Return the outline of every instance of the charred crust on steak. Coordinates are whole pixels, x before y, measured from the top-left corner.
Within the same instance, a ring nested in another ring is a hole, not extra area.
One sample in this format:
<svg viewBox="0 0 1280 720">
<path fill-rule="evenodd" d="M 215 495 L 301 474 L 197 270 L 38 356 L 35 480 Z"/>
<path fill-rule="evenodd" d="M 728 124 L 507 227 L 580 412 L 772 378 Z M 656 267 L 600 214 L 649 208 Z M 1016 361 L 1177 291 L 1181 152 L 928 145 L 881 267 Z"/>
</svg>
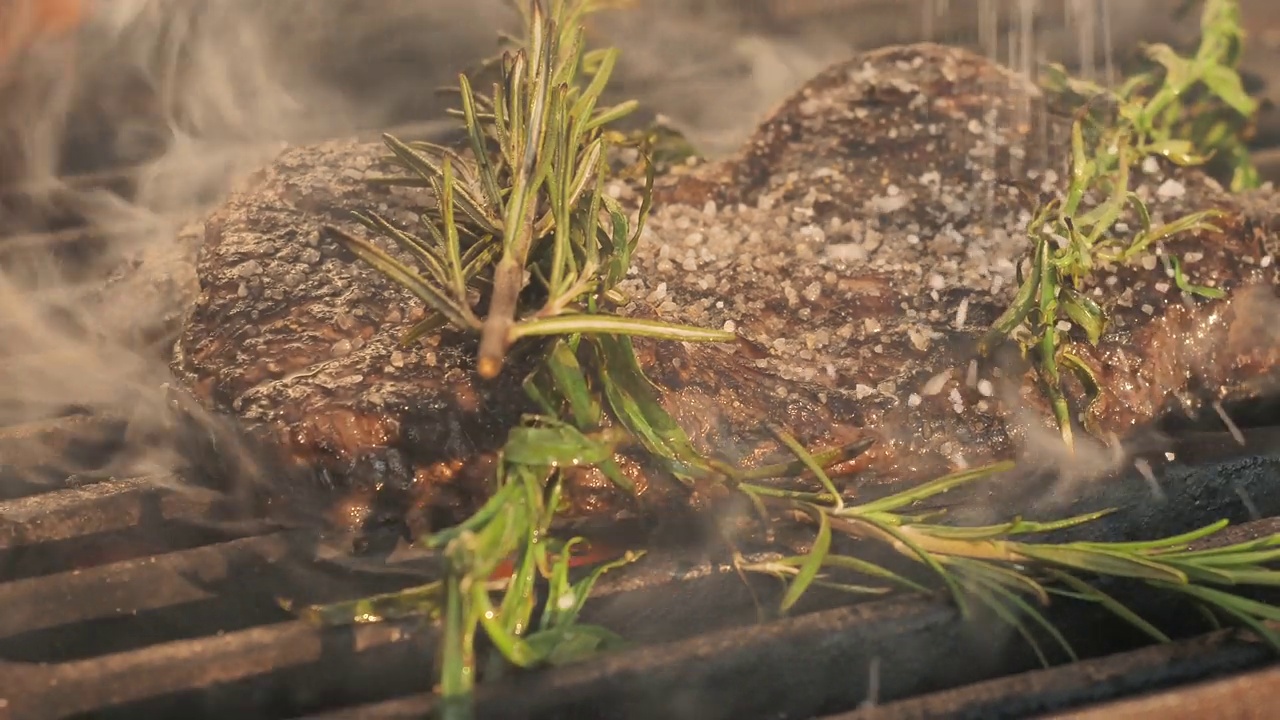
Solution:
<svg viewBox="0 0 1280 720">
<path fill-rule="evenodd" d="M 623 288 L 634 300 L 623 312 L 739 332 L 744 344 L 712 346 L 636 341 L 641 364 L 663 391 L 665 406 L 704 450 L 745 465 L 779 454 L 766 426 L 782 425 L 810 445 L 827 446 L 871 434 L 880 440 L 874 451 L 841 470 L 904 480 L 1016 453 L 1049 425 L 1051 414 L 1026 366 L 977 356 L 976 342 L 1015 292 L 1014 266 L 1026 253 L 1025 225 L 1030 213 L 1018 188 L 1049 191 L 1063 172 L 1066 120 L 1047 111 L 1040 92 L 1019 75 L 968 51 L 922 43 L 868 53 L 823 72 L 776 109 L 735 157 L 661 179 L 655 208 Z M 534 352 L 489 384 L 475 378 L 473 340 L 447 334 L 401 349 L 396 340 L 424 311 L 410 295 L 320 236 L 323 224 L 361 234 L 349 213 L 370 208 L 408 228 L 428 198 L 424 192 L 369 186 L 364 177 L 380 172 L 381 145 L 335 142 L 290 149 L 246 183 L 209 218 L 199 264 L 200 291 L 178 341 L 174 370 L 202 408 L 233 417 L 249 436 L 295 472 L 330 478 L 354 497 L 391 496 L 397 511 L 426 518 L 442 507 L 462 515 L 485 494 L 493 453 L 528 406 L 519 384 Z M 1199 172 L 1164 167 L 1136 179 L 1154 217 L 1169 219 L 1206 207 L 1227 211 L 1221 232 L 1181 235 L 1163 248 L 1184 258 L 1188 276 L 1229 292 L 1224 302 L 1184 296 L 1154 258 L 1097 271 L 1091 293 L 1110 310 L 1111 324 L 1098 347 L 1074 346 L 1097 369 L 1103 392 L 1094 405 L 1077 407 L 1100 433 L 1123 436 L 1173 414 L 1196 415 L 1208 402 L 1273 394 L 1280 339 L 1273 246 L 1274 202 L 1230 195 Z M 572 500 L 581 512 L 616 512 L 629 506 L 590 472 L 575 480 Z M 638 461 L 626 461 L 645 498 L 669 496 Z M 368 506 L 348 502 L 343 512 L 363 518 Z M 612 191 L 626 200 L 636 190 L 619 180 Z"/>
</svg>

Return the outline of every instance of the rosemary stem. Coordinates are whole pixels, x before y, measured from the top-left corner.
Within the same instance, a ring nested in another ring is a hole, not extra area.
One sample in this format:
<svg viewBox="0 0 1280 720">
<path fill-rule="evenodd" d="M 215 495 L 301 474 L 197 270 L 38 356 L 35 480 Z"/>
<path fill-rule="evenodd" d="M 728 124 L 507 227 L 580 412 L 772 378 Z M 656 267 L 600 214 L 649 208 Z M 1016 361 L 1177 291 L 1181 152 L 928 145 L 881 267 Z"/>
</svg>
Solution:
<svg viewBox="0 0 1280 720">
<path fill-rule="evenodd" d="M 506 353 L 510 346 L 512 327 L 514 323 L 519 294 L 523 285 L 523 266 L 509 255 L 504 255 L 495 266 L 493 280 L 493 292 L 488 313 L 481 331 L 477 368 L 480 376 L 485 379 L 495 378 L 502 370 Z"/>
<path fill-rule="evenodd" d="M 829 493 L 810 492 L 777 488 L 749 483 L 741 483 L 739 489 L 762 498 L 811 502 L 826 505 L 834 504 L 839 498 Z"/>
<path fill-rule="evenodd" d="M 1012 550 L 1007 542 L 996 540 L 978 540 L 943 538 L 923 532 L 909 524 L 904 524 L 883 516 L 879 519 L 897 527 L 897 531 L 915 545 L 936 556 L 948 556 L 1007 563 L 1029 562 L 1027 558 Z M 915 552 L 898 539 L 880 529 L 876 524 L 852 518 L 842 518 L 833 516 L 828 518 L 832 529 L 853 537 L 879 540 L 891 546 L 898 552 L 909 557 L 915 557 Z"/>
<path fill-rule="evenodd" d="M 452 567 L 445 582 L 446 590 L 444 633 L 441 645 L 442 665 L 440 692 L 442 706 L 440 715 L 445 720 L 465 720 L 474 717 L 474 630 L 471 614 L 464 606 L 464 581 L 457 569 Z"/>
</svg>

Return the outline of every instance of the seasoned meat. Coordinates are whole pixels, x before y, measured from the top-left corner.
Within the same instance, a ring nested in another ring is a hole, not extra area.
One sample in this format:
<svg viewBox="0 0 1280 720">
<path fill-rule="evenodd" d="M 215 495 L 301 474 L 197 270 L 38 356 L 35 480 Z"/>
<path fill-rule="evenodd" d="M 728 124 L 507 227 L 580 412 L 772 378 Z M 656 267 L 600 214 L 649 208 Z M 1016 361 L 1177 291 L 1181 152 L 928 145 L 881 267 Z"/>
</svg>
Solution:
<svg viewBox="0 0 1280 720">
<path fill-rule="evenodd" d="M 780 453 L 768 429 L 780 425 L 812 446 L 824 447 L 870 435 L 879 440 L 873 451 L 841 470 L 903 480 L 1047 446 L 1052 417 L 1032 374 L 1016 359 L 978 358 L 976 342 L 1016 292 L 1015 267 L 1027 254 L 1025 191 L 1048 191 L 1063 185 L 1065 121 L 1047 114 L 1037 91 L 1021 77 L 975 54 L 931 44 L 875 51 L 826 70 L 773 112 L 734 158 L 665 176 L 625 290 L 632 300 L 623 312 L 738 331 L 743 343 L 710 346 L 637 341 L 637 352 L 670 412 L 705 450 L 746 465 Z M 284 469 L 342 488 L 347 520 L 365 520 L 371 497 L 391 498 L 390 510 L 430 523 L 437 508 L 463 513 L 483 497 L 492 454 L 527 406 L 519 386 L 529 359 L 518 360 L 493 384 L 479 381 L 472 368 L 474 341 L 446 333 L 402 349 L 396 340 L 424 311 L 411 297 L 320 234 L 325 223 L 360 234 L 349 213 L 372 208 L 407 228 L 430 198 L 420 191 L 369 187 L 363 178 L 381 172 L 377 145 L 338 142 L 290 149 L 250 180 L 209 218 L 198 270 L 201 290 L 178 341 L 174 370 L 202 408 L 232 417 L 259 449 Z M 1213 302 L 1181 293 L 1155 253 L 1128 268 L 1102 268 L 1091 291 L 1111 312 L 1111 324 L 1097 349 L 1072 332 L 1077 352 L 1095 367 L 1102 387 L 1098 402 L 1076 407 L 1099 437 L 1125 437 L 1176 414 L 1198 416 L 1212 403 L 1271 394 L 1280 344 L 1270 200 L 1230 196 L 1204 175 L 1148 164 L 1136 181 L 1157 222 L 1210 206 L 1228 211 L 1220 232 L 1183 236 L 1157 250 L 1181 256 L 1193 281 L 1225 289 L 1229 298 Z M 576 478 L 573 498 L 582 512 L 615 511 L 625 506 L 598 476 Z M 672 497 L 665 483 L 628 461 L 644 498 Z M 619 180 L 610 192 L 633 201 L 634 188 Z M 1068 383 L 1068 393 L 1082 399 L 1084 388 Z"/>
<path fill-rule="evenodd" d="M 660 303 L 660 312 L 673 320 L 732 328 L 771 351 L 756 366 L 774 376 L 824 390 L 842 418 L 884 436 L 885 460 L 899 472 L 927 457 L 941 455 L 952 463 L 975 462 L 1010 452 L 1015 438 L 1051 415 L 1031 375 L 979 361 L 975 344 L 1014 297 L 1017 265 L 1028 253 L 1025 229 L 1031 210 L 1021 196 L 1065 187 L 1068 121 L 1046 114 L 1041 95 L 1022 78 L 973 54 L 925 44 L 882 50 L 832 68 L 814 79 L 772 114 L 735 159 L 667 182 L 661 189 L 651 243 L 638 262 L 631 292 Z M 1110 310 L 1111 326 L 1096 350 L 1075 329 L 1076 350 L 1095 366 L 1103 393 L 1087 418 L 1098 434 L 1123 436 L 1176 410 L 1198 415 L 1206 402 L 1268 392 L 1277 354 L 1276 318 L 1276 237 L 1262 221 L 1277 205 L 1261 195 L 1233 197 L 1200 173 L 1146 163 L 1134 191 L 1147 201 L 1155 223 L 1211 207 L 1227 212 L 1219 233 L 1180 236 L 1125 268 L 1101 268 L 1088 292 Z M 1228 300 L 1212 303 L 1181 293 L 1158 254 L 1182 256 L 1194 281 L 1229 291 Z"/>
</svg>

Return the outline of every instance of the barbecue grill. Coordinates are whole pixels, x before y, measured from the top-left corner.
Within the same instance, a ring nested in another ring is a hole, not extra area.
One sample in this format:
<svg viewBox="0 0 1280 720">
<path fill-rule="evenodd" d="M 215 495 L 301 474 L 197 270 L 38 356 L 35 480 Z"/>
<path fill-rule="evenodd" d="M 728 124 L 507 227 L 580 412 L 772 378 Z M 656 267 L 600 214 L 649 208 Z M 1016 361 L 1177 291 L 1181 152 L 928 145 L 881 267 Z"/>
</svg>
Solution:
<svg viewBox="0 0 1280 720">
<path fill-rule="evenodd" d="M 340 543 L 316 530 L 267 519 L 224 488 L 208 487 L 185 473 L 128 475 L 119 461 L 135 443 L 128 418 L 81 407 L 0 427 L 0 718 L 97 718 L 418 718 L 430 712 L 436 630 L 429 622 L 406 621 L 324 628 L 298 619 L 279 602 L 324 603 L 419 585 L 432 575 L 435 559 L 424 552 L 355 559 Z M 766 578 L 741 578 L 715 550 L 673 544 L 604 579 L 583 614 L 633 642 L 632 647 L 582 664 L 504 677 L 483 684 L 477 701 L 483 718 L 818 718 L 850 720 L 929 718 L 1120 717 L 1266 718 L 1280 688 L 1273 651 L 1247 633 L 1222 630 L 1205 633 L 1133 588 L 1114 588 L 1127 604 L 1174 629 L 1175 642 L 1153 647 L 1103 610 L 1059 607 L 1050 614 L 1081 651 L 1082 659 L 1043 669 L 1017 636 L 991 633 L 994 623 L 962 621 L 952 606 L 931 599 L 899 597 L 853 603 L 845 596 L 811 591 L 788 619 L 762 619 L 759 608 L 776 606 L 782 588 Z M 1140 475 L 1116 477 L 1093 502 L 1127 509 L 1090 528 L 1110 538 L 1148 537 L 1185 531 L 1224 517 L 1238 524 L 1216 541 L 1227 542 L 1280 531 L 1280 429 L 1255 422 L 1242 448 L 1228 432 L 1187 432 L 1171 447 L 1178 462 L 1156 462 L 1166 502 L 1157 501 Z M 93 252 L 106 228 L 81 226 L 63 217 L 45 229 L 0 238 L 0 269 L 55 256 L 70 264 Z M 142 168 L 115 168 L 63 180 L 70 187 L 128 195 Z M 0 366 L 21 361 L 23 348 L 3 345 Z M 396 130 L 400 137 L 435 135 L 436 124 Z M 13 185 L 0 193 L 13 198 L 32 189 Z"/>
<path fill-rule="evenodd" d="M 0 505 L 0 687 L 5 718 L 400 718 L 421 717 L 430 710 L 434 629 L 416 621 L 324 628 L 296 619 L 277 604 L 280 597 L 320 603 L 419 584 L 431 572 L 431 557 L 407 557 L 381 563 L 353 563 L 314 533 L 247 517 L 226 495 L 171 477 L 93 478 L 93 470 L 120 448 L 120 422 L 83 415 L 0 432 L 8 496 Z M 777 603 L 781 590 L 770 581 L 745 582 L 718 557 L 670 548 L 607 580 L 587 608 L 588 619 L 616 629 L 636 645 L 588 663 L 498 679 L 480 690 L 481 717 L 894 718 L 1028 718 L 1121 701 L 1125 718 L 1154 712 L 1190 718 L 1212 706 L 1215 717 L 1259 717 L 1274 693 L 1270 649 L 1238 632 L 1184 633 L 1169 645 L 1147 646 L 1106 614 L 1066 607 L 1054 615 L 1086 659 L 1043 670 L 1016 637 L 992 637 L 982 623 L 966 623 L 946 604 L 914 597 L 849 604 L 846 598 L 814 593 L 794 617 L 759 623 L 756 605 Z M 1168 466 L 1161 475 L 1167 494 L 1194 501 L 1163 509 L 1136 509 L 1114 517 L 1101 532 L 1116 536 L 1171 532 L 1223 516 L 1244 520 L 1253 512 L 1279 514 L 1280 433 L 1260 428 L 1248 432 L 1249 452 L 1222 452 L 1235 442 L 1215 434 L 1194 438 L 1208 455 L 1190 467 Z M 1280 531 L 1280 517 L 1242 522 L 1223 541 Z M 64 475 L 71 469 L 88 479 L 50 484 L 14 484 L 12 476 Z M 1136 595 L 1126 601 L 1159 618 L 1151 599 Z M 1116 482 L 1136 499 L 1143 482 Z"/>
</svg>

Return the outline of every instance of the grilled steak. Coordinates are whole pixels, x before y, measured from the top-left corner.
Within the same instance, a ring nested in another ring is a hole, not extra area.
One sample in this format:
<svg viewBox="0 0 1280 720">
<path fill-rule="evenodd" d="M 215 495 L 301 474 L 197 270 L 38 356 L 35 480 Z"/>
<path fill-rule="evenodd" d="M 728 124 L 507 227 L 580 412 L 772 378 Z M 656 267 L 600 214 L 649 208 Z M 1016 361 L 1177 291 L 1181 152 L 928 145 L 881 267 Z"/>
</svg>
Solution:
<svg viewBox="0 0 1280 720">
<path fill-rule="evenodd" d="M 1048 191 L 1063 185 L 1066 127 L 1025 79 L 977 55 L 932 44 L 878 50 L 826 70 L 779 107 L 734 158 L 666 176 L 625 290 L 632 300 L 625 312 L 738 331 L 743 343 L 713 346 L 636 342 L 644 368 L 661 389 L 667 408 L 705 450 L 746 465 L 779 452 L 767 428 L 780 425 L 818 448 L 872 435 L 876 449 L 841 470 L 902 481 L 1050 445 L 1051 414 L 1032 373 L 1013 358 L 979 359 L 976 343 L 1016 291 L 1015 266 L 1026 257 L 1028 208 L 1018 188 Z M 299 473 L 343 489 L 341 507 L 348 522 L 367 520 L 373 497 L 389 499 L 392 512 L 430 523 L 470 509 L 485 493 L 491 458 L 527 406 L 519 386 L 529 361 L 517 359 L 495 383 L 480 382 L 473 370 L 474 340 L 445 333 L 404 349 L 396 344 L 401 333 L 424 312 L 419 303 L 319 233 L 325 223 L 359 234 L 349 213 L 373 208 L 408 228 L 429 197 L 419 191 L 368 187 L 384 152 L 375 144 L 331 143 L 290 149 L 245 184 L 209 218 L 198 270 L 201 290 L 183 329 L 173 367 L 202 408 L 231 417 L 283 474 Z M 1181 236 L 1157 251 L 1181 255 L 1194 282 L 1225 289 L 1228 299 L 1215 302 L 1181 293 L 1155 253 L 1128 268 L 1101 268 L 1091 291 L 1112 315 L 1099 347 L 1090 348 L 1076 328 L 1070 335 L 1102 385 L 1097 403 L 1075 407 L 1098 437 L 1125 437 L 1175 416 L 1202 416 L 1212 404 L 1271 394 L 1280 346 L 1271 205 L 1264 196 L 1231 196 L 1203 174 L 1148 164 L 1135 180 L 1156 221 L 1211 207 L 1228 211 L 1220 232 Z M 622 507 L 602 479 L 587 475 L 576 481 L 574 499 L 582 513 Z M 662 480 L 627 462 L 644 498 L 666 496 Z M 635 191 L 621 180 L 610 190 L 624 199 Z M 1069 379 L 1067 393 L 1080 401 L 1085 389 Z"/>
</svg>

